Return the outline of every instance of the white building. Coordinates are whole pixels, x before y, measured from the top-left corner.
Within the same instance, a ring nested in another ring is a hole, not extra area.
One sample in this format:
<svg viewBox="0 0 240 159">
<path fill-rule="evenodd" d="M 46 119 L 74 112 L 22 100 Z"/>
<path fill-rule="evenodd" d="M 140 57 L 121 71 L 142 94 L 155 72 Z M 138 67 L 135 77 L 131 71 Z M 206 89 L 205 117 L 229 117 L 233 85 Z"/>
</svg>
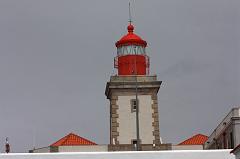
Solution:
<svg viewBox="0 0 240 159">
<path fill-rule="evenodd" d="M 206 150 L 207 149 L 232 149 L 238 145 L 240 144 L 240 109 L 239 107 L 237 108 L 233 108 L 227 115 L 214 130 L 207 141 L 206 141 L 204 146 Z"/>
<path fill-rule="evenodd" d="M 106 145 L 98 145 L 95 143 L 85 138 L 84 138 L 72 133 L 70 133 L 57 141 L 46 147 L 39 148 L 30 150 L 29 152 L 32 153 L 43 153 L 62 152 L 93 152 L 104 151 L 108 151 L 108 146 Z"/>
</svg>

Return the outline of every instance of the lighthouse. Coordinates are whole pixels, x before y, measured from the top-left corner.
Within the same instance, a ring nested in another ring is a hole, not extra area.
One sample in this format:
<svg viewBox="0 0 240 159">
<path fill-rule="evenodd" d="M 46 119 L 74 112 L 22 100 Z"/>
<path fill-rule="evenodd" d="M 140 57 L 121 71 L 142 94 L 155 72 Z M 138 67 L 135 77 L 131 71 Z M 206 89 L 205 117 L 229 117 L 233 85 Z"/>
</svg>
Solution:
<svg viewBox="0 0 240 159">
<path fill-rule="evenodd" d="M 124 36 L 118 41 L 116 43 L 117 51 L 117 55 L 115 58 L 114 63 L 114 67 L 118 69 L 118 75 L 131 75 L 135 74 L 140 75 L 145 75 L 149 74 L 149 59 L 147 55 L 146 54 L 146 50 L 147 42 L 142 39 L 137 35 L 134 32 L 134 26 L 130 23 L 128 27 L 127 28 L 128 32 L 129 33 Z"/>
<path fill-rule="evenodd" d="M 135 33 L 135 28 L 131 21 L 127 27 L 127 33 L 115 43 L 117 52 L 114 58 L 114 66 L 117 70 L 117 74 L 110 77 L 110 81 L 106 85 L 105 94 L 110 103 L 110 143 L 108 147 L 109 151 L 120 151 L 143 150 L 164 150 L 169 149 L 170 145 L 165 144 L 165 145 L 160 142 L 160 137 L 158 103 L 158 97 L 157 95 L 162 82 L 157 80 L 157 75 L 149 75 L 150 62 L 146 48 L 148 43 Z"/>
</svg>

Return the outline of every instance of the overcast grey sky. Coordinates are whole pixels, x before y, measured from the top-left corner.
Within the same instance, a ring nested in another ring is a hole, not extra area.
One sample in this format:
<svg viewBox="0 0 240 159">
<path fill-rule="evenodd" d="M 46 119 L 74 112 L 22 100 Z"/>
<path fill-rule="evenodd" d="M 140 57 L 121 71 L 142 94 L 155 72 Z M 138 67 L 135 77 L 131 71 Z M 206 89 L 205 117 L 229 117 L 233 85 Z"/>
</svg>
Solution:
<svg viewBox="0 0 240 159">
<path fill-rule="evenodd" d="M 107 144 L 109 140 L 109 103 L 104 94 L 105 86 L 111 75 L 116 73 L 113 68 L 113 59 L 116 54 L 115 42 L 125 33 L 128 22 L 128 0 L 40 0 L 0 0 L 0 151 L 4 151 L 4 140 L 8 135 L 13 152 L 23 152 L 35 147 L 47 146 L 69 133 L 73 132 L 100 144 Z M 197 133 L 210 134 L 232 107 L 240 105 L 240 54 L 240 0 L 135 0 L 132 5 L 133 9 L 133 19 L 136 33 L 149 43 L 147 51 L 151 59 L 151 74 L 157 74 L 159 80 L 163 81 L 159 94 L 160 132 L 164 142 L 177 143 Z"/>
</svg>

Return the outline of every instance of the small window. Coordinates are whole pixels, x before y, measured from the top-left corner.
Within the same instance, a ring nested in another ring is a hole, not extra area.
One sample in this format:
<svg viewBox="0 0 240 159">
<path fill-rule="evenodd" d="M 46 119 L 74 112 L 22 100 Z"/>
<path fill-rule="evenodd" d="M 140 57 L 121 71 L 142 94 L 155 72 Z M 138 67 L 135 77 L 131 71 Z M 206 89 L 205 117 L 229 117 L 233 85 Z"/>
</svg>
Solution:
<svg viewBox="0 0 240 159">
<path fill-rule="evenodd" d="M 133 139 L 131 140 L 132 144 L 132 145 L 136 146 L 138 142 L 138 140 L 137 139 Z M 139 138 L 139 144 L 141 144 L 141 140 Z"/>
<path fill-rule="evenodd" d="M 139 104 L 139 101 L 138 102 L 138 103 L 137 103 L 136 99 L 131 99 L 131 112 L 136 112 L 137 106 L 137 104 Z"/>
<path fill-rule="evenodd" d="M 137 145 L 137 140 L 135 139 L 133 139 L 132 142 L 133 145 Z"/>
<path fill-rule="evenodd" d="M 234 141 L 233 132 L 230 132 L 230 148 L 233 149 L 234 147 Z"/>
</svg>

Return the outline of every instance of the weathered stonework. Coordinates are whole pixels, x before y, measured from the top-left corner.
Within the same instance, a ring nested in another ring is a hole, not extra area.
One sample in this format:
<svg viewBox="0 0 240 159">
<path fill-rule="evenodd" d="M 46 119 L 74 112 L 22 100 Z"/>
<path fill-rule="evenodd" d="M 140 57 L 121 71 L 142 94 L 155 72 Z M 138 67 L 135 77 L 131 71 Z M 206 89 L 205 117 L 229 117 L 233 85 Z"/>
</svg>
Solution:
<svg viewBox="0 0 240 159">
<path fill-rule="evenodd" d="M 154 144 L 156 145 L 150 144 L 142 144 L 141 146 L 141 150 L 144 151 L 155 151 L 166 150 L 170 150 L 172 149 L 172 145 L 170 144 Z M 113 145 L 109 144 L 111 145 L 108 145 L 108 151 L 136 151 L 136 147 L 135 146 L 131 144 L 127 144 Z"/>
<path fill-rule="evenodd" d="M 153 112 L 152 116 L 153 118 L 153 122 L 152 124 L 154 128 L 153 134 L 155 138 L 154 142 L 152 143 L 157 144 L 161 144 L 160 141 L 160 135 L 159 124 L 159 120 L 158 105 L 158 101 L 157 94 L 153 94 L 152 97 L 153 102 L 152 106 Z"/>
<path fill-rule="evenodd" d="M 111 110 L 110 116 L 111 120 L 110 118 L 110 128 L 111 126 L 110 133 L 110 142 L 111 144 L 115 144 L 118 143 L 118 138 L 119 134 L 118 129 L 117 131 L 119 125 L 118 120 L 117 120 L 119 116 L 117 112 L 118 108 L 118 105 L 116 103 L 118 102 L 116 102 L 118 98 L 118 96 L 112 96 L 112 99 L 110 101 L 110 110 L 111 108 L 110 112 Z M 114 142 L 116 143 L 113 143 Z"/>
<path fill-rule="evenodd" d="M 136 94 L 136 76 L 112 76 L 109 83 L 107 83 L 105 93 L 107 97 L 110 101 L 110 140 L 109 151 L 126 151 L 135 150 L 134 144 L 127 144 L 119 142 L 119 140 L 121 137 L 119 132 L 125 131 L 125 127 L 120 129 L 119 128 L 120 123 L 119 122 L 119 116 L 123 115 L 122 113 L 125 113 L 125 108 L 123 112 L 122 106 L 121 109 L 121 114 L 119 114 L 119 106 L 124 105 L 123 102 L 127 100 L 122 100 L 121 104 L 118 106 L 119 98 L 124 99 L 123 96 L 127 96 L 127 98 L 132 96 L 133 98 Z M 137 76 L 137 85 L 139 98 L 142 96 L 150 96 L 149 101 L 149 106 L 144 108 L 150 108 L 152 113 L 149 115 L 152 127 L 150 131 L 152 135 L 153 141 L 145 143 L 141 143 L 141 150 L 166 150 L 170 149 L 169 143 L 164 145 L 160 143 L 159 117 L 158 108 L 158 99 L 157 94 L 161 84 L 161 81 L 157 81 L 156 76 Z M 125 141 L 126 139 L 121 139 L 120 141 Z M 129 99 L 128 104 L 131 103 Z M 142 135 L 146 135 L 143 132 Z M 134 138 L 130 139 L 130 142 Z M 123 118 L 121 116 L 121 121 Z M 147 141 L 149 141 L 149 137 L 148 139 Z M 140 103 L 141 106 L 141 100 Z M 135 112 L 130 112 L 133 113 Z M 114 139 L 114 144 L 113 142 Z"/>
<path fill-rule="evenodd" d="M 58 146 L 50 146 L 50 152 L 59 152 Z"/>
</svg>

